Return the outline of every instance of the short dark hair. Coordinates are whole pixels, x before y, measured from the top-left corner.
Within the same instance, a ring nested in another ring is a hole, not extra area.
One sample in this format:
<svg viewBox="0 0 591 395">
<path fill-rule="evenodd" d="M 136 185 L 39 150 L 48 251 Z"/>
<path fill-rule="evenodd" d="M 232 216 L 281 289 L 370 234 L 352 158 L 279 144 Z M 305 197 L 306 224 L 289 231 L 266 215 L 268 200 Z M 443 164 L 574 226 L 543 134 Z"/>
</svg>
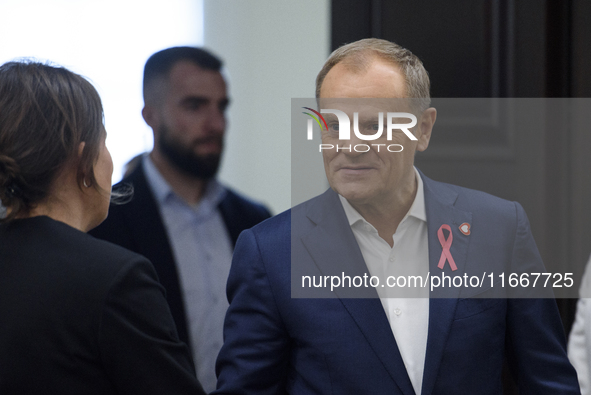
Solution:
<svg viewBox="0 0 591 395">
<path fill-rule="evenodd" d="M 28 60 L 6 62 L 0 69 L 0 199 L 9 212 L 4 221 L 9 221 L 18 216 L 27 213 L 50 195 L 53 184 L 59 173 L 72 159 L 77 158 L 80 143 L 85 143 L 77 168 L 78 181 L 80 188 L 86 174 L 92 186 L 98 188 L 93 169 L 99 155 L 102 139 L 106 134 L 103 123 L 103 109 L 99 95 L 91 83 L 81 76 L 61 67 Z"/>
<path fill-rule="evenodd" d="M 174 65 L 181 61 L 189 61 L 202 68 L 207 70 L 220 71 L 222 67 L 223 63 L 220 59 L 211 53 L 204 49 L 196 47 L 182 46 L 177 47 L 173 47 L 162 50 L 152 55 L 147 61 L 144 68 L 143 87 L 144 100 L 146 100 L 146 92 L 150 83 L 159 78 L 167 77 Z"/>
</svg>

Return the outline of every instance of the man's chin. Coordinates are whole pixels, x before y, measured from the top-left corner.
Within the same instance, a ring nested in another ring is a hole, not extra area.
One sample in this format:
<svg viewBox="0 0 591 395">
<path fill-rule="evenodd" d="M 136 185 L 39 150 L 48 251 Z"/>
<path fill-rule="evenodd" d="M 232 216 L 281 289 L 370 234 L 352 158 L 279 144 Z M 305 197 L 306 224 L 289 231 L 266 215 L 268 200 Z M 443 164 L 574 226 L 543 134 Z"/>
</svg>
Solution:
<svg viewBox="0 0 591 395">
<path fill-rule="evenodd" d="M 186 158 L 182 161 L 177 159 L 170 162 L 177 168 L 177 170 L 180 172 L 191 177 L 203 180 L 208 180 L 215 177 L 219 168 L 220 161 L 221 157 L 216 155 L 209 155 L 211 156 Z"/>
<path fill-rule="evenodd" d="M 371 200 L 372 194 L 368 190 L 367 186 L 356 184 L 358 185 L 354 185 L 349 184 L 345 185 L 340 185 L 332 187 L 332 189 L 345 198 L 347 201 L 353 205 L 360 204 L 364 204 Z"/>
</svg>

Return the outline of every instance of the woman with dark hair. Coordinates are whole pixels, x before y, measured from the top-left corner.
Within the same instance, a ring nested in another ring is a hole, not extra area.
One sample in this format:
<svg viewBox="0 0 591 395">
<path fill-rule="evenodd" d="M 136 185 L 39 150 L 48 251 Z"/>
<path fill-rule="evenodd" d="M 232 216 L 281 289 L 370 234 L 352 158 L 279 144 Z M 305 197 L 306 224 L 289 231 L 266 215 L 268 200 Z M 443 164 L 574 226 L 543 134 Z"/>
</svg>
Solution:
<svg viewBox="0 0 591 395">
<path fill-rule="evenodd" d="M 63 68 L 27 61 L 6 63 L 0 67 L 0 199 L 6 211 L 0 223 L 0 394 L 199 394 L 204 393 L 196 379 L 188 348 L 179 340 L 164 294 L 151 263 L 141 256 L 104 241 L 98 240 L 84 233 L 102 222 L 107 217 L 111 188 L 112 160 L 106 147 L 102 105 L 97 92 L 86 79 Z"/>
</svg>

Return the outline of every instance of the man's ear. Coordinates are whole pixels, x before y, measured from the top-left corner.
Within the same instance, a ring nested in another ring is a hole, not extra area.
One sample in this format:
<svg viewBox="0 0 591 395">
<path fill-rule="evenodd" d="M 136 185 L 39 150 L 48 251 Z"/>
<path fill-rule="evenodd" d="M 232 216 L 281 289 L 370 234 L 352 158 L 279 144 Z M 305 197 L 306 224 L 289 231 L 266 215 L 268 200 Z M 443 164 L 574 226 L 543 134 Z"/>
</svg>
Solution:
<svg viewBox="0 0 591 395">
<path fill-rule="evenodd" d="M 157 124 L 157 113 L 156 109 L 152 106 L 148 105 L 145 105 L 142 110 L 142 116 L 146 123 L 153 129 L 155 129 L 155 125 Z"/>
<path fill-rule="evenodd" d="M 419 151 L 425 151 L 429 144 L 433 127 L 436 120 L 437 113 L 436 109 L 431 107 L 425 110 L 422 114 L 418 122 L 417 131 L 418 131 L 417 136 L 418 140 L 416 150 Z"/>
</svg>

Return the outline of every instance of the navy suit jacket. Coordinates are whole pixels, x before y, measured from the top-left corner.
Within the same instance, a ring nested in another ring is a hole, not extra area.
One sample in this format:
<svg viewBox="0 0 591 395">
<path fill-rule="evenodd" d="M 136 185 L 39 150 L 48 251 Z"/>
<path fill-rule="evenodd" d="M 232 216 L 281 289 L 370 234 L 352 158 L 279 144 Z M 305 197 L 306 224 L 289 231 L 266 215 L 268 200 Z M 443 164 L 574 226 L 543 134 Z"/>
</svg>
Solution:
<svg viewBox="0 0 591 395">
<path fill-rule="evenodd" d="M 167 300 L 179 334 L 179 338 L 187 344 L 190 343 L 183 299 L 177 269 L 169 239 L 162 220 L 159 209 L 146 179 L 142 162 L 130 175 L 114 186 L 114 190 L 123 186 L 132 185 L 134 190 L 132 201 L 122 205 L 112 204 L 110 208 L 108 217 L 101 225 L 89 232 L 92 236 L 112 242 L 144 256 L 152 262 L 157 272 L 160 281 L 166 291 Z M 246 199 L 229 189 L 226 195 L 218 207 L 234 246 L 241 231 L 249 228 L 270 217 L 269 211 L 263 206 Z"/>
<path fill-rule="evenodd" d="M 369 273 L 336 193 L 331 190 L 242 233 L 237 243 L 227 289 L 230 304 L 224 328 L 225 341 L 217 361 L 218 385 L 217 394 L 415 394 L 386 315 L 374 289 L 358 298 L 343 297 L 342 288 L 329 298 L 326 288 L 317 292 L 318 298 L 292 298 L 298 279 L 292 283 L 290 261 L 297 258 L 299 266 L 293 271 L 314 274 L 326 274 L 325 260 L 344 261 L 342 271 L 351 276 Z M 472 298 L 475 292 L 488 292 L 484 289 L 451 289 L 448 298 L 431 298 L 429 304 L 429 327 L 422 390 L 422 394 L 502 394 L 502 362 L 507 359 L 522 394 L 579 394 L 576 374 L 566 356 L 564 335 L 555 299 Z M 430 269 L 432 273 L 442 273 L 437 267 L 442 250 L 436 232 L 442 224 L 450 225 L 454 239 L 450 250 L 458 267 L 453 276 L 484 268 L 497 274 L 516 268 L 524 272 L 541 272 L 543 268 L 525 213 L 519 204 L 503 200 L 484 193 L 434 181 L 423 177 L 428 227 Z M 471 235 L 463 235 L 457 227 L 464 222 L 471 224 Z M 452 276 L 450 266 L 446 262 L 445 273 Z"/>
</svg>

